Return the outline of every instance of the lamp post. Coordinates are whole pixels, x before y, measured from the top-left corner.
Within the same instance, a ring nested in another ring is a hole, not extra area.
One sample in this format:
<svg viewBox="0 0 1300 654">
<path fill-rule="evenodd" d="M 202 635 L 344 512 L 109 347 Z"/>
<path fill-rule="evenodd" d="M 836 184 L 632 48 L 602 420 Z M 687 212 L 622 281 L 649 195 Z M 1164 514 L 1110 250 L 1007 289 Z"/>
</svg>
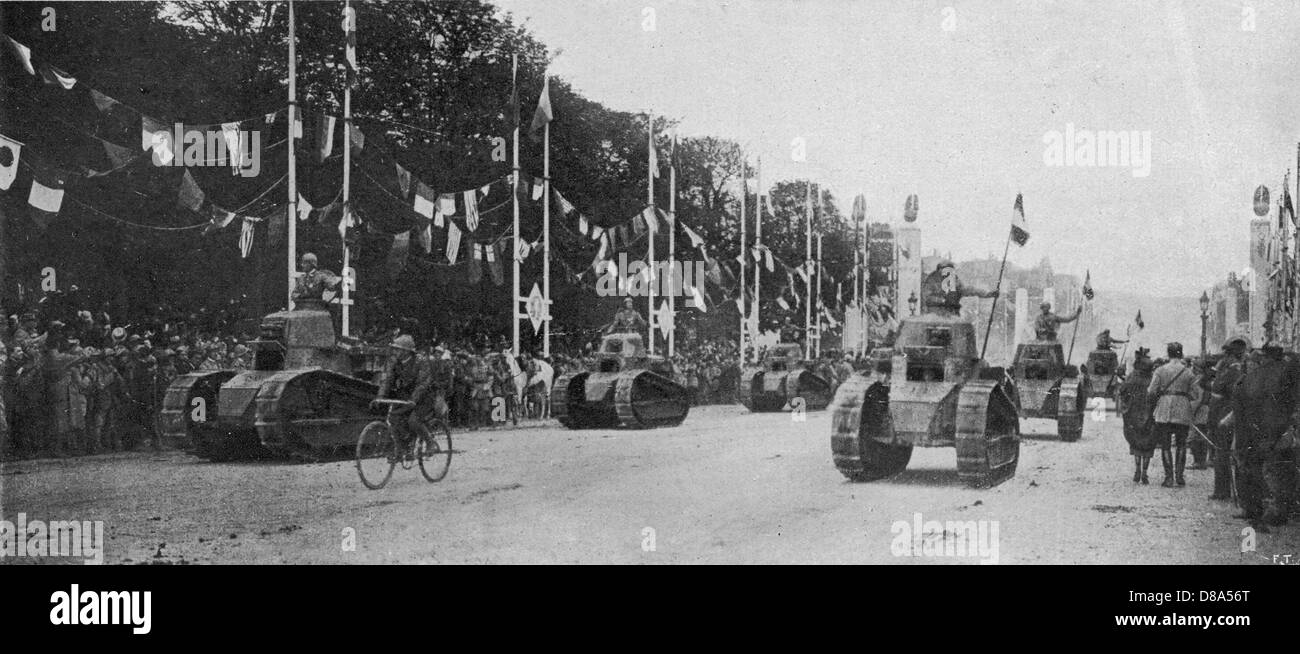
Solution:
<svg viewBox="0 0 1300 654">
<path fill-rule="evenodd" d="M 907 301 L 910 311 L 910 315 L 914 316 L 916 313 L 918 303 L 918 299 L 916 295 L 915 291 L 913 291 Z"/>
<path fill-rule="evenodd" d="M 1204 290 L 1199 302 L 1201 312 L 1200 316 L 1201 320 L 1200 355 L 1203 358 L 1206 354 L 1206 333 L 1210 300 L 1207 293 Z"/>
</svg>

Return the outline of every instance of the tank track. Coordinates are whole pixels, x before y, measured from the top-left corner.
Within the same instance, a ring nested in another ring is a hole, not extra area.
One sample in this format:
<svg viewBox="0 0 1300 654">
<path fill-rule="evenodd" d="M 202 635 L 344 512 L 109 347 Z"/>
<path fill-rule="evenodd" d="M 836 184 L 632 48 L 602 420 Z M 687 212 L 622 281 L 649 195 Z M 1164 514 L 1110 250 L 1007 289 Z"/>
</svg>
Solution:
<svg viewBox="0 0 1300 654">
<path fill-rule="evenodd" d="M 641 369 L 620 372 L 615 388 L 614 396 L 615 408 L 622 428 L 650 428 L 680 425 L 684 420 L 690 409 L 685 390 L 677 384 L 650 371 Z M 655 403 L 675 399 L 680 406 L 679 415 L 652 417 L 642 415 L 643 411 L 637 409 L 638 403 L 644 404 L 644 400 L 632 397 L 638 381 L 644 382 L 643 389 L 648 385 L 656 396 Z"/>
<path fill-rule="evenodd" d="M 888 388 L 865 374 L 857 373 L 842 384 L 832 404 L 832 430 L 831 445 L 833 462 L 838 470 L 852 482 L 872 481 L 892 476 L 905 469 L 913 449 L 912 445 L 893 446 L 880 443 L 869 436 L 873 430 L 888 430 Z"/>
<path fill-rule="evenodd" d="M 821 410 L 826 408 L 832 401 L 830 382 L 806 369 L 797 369 L 789 374 L 786 379 L 787 395 L 790 401 L 797 397 L 803 398 L 805 410 Z M 789 388 L 792 377 L 795 382 L 794 390 Z"/>
<path fill-rule="evenodd" d="M 958 398 L 956 443 L 958 473 L 961 480 L 971 487 L 984 488 L 995 486 L 1014 476 L 1019 456 L 1019 419 L 1015 408 L 1005 391 L 997 382 L 989 380 L 972 380 L 962 386 Z"/>
</svg>

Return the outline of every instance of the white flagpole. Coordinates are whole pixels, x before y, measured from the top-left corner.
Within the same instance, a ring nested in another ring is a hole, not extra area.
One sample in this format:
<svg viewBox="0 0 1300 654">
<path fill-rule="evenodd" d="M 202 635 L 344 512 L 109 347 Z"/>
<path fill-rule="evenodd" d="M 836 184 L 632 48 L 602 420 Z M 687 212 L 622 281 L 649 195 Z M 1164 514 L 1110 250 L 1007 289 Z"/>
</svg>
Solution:
<svg viewBox="0 0 1300 654">
<path fill-rule="evenodd" d="M 513 216 L 513 233 L 516 239 L 516 251 L 513 260 L 513 290 L 511 310 L 512 322 L 512 353 L 516 356 L 520 356 L 520 318 L 518 309 L 521 298 L 520 275 L 520 264 L 518 256 L 518 240 L 520 236 L 520 219 L 519 194 L 520 175 L 519 152 L 519 124 L 521 120 L 519 106 L 512 108 L 515 113 L 513 136 L 513 155 L 511 189 Z M 512 58 L 512 96 L 518 102 L 517 87 L 517 53 Z M 545 204 L 550 205 L 548 196 Z"/>
<path fill-rule="evenodd" d="M 676 182 L 676 136 L 674 132 L 670 163 L 670 181 L 669 214 L 672 219 L 672 223 L 669 227 L 669 260 L 670 288 L 668 297 L 669 311 L 672 317 L 667 343 L 669 358 L 675 355 L 675 326 L 676 312 L 675 299 L 680 290 L 679 280 L 675 256 L 675 244 L 676 222 L 675 208 Z"/>
<path fill-rule="evenodd" d="M 650 355 L 654 355 L 655 335 L 655 294 L 654 289 L 656 282 L 655 267 L 655 236 L 656 230 L 647 226 L 648 249 L 647 264 L 650 268 L 650 276 L 647 294 L 649 307 L 647 350 Z M 654 148 L 654 138 L 653 111 L 648 114 L 648 170 L 647 203 L 651 210 L 648 220 L 657 220 L 654 210 L 654 182 L 656 158 Z"/>
<path fill-rule="evenodd" d="M 293 295 L 297 275 L 296 248 L 297 196 L 296 181 L 296 164 L 294 134 L 296 115 L 296 48 L 294 3 L 290 0 L 288 4 L 289 39 L 288 48 L 288 108 L 287 112 L 288 124 L 288 193 L 289 207 L 287 215 L 288 224 L 287 233 L 287 266 L 288 278 L 286 307 L 290 310 L 294 309 Z"/>
<path fill-rule="evenodd" d="M 740 205 L 740 246 L 738 298 L 740 313 L 739 347 L 741 367 L 748 361 L 745 352 L 748 315 L 745 306 L 745 299 L 746 281 L 745 268 L 747 253 L 747 229 L 745 217 L 747 186 L 747 173 L 745 159 L 742 155 Z"/>
<path fill-rule="evenodd" d="M 351 106 L 351 86 L 352 78 L 350 74 L 345 81 L 344 103 L 343 172 L 343 181 L 342 198 L 346 221 L 353 215 L 349 206 L 350 190 L 351 146 L 352 123 Z M 346 238 L 347 223 L 345 222 L 343 241 L 342 275 L 343 275 L 341 299 L 341 335 L 350 336 L 350 279 L 348 275 L 350 264 L 350 250 Z M 345 14 L 351 19 L 350 1 L 345 3 Z M 351 27 L 355 31 L 355 24 Z"/>
<path fill-rule="evenodd" d="M 762 241 L 762 227 L 763 213 L 761 163 L 761 154 L 757 158 L 756 180 L 755 241 L 755 247 L 759 248 L 759 256 L 766 260 L 765 254 L 761 251 Z M 754 278 L 753 323 L 754 334 L 756 338 L 761 332 L 760 322 L 761 302 L 760 288 L 762 267 L 756 261 Z"/>
<path fill-rule="evenodd" d="M 827 311 L 825 304 L 821 296 L 822 289 L 824 282 L 823 278 L 824 274 L 822 263 L 822 242 L 823 244 L 822 234 L 817 234 L 817 284 L 816 284 L 818 299 L 819 311 L 816 324 L 816 356 L 821 357 L 821 349 L 822 329 L 824 313 Z"/>
<path fill-rule="evenodd" d="M 813 355 L 812 345 L 812 278 L 814 271 L 809 269 L 812 258 L 812 196 L 811 192 L 812 184 L 810 180 L 806 182 L 806 216 L 805 279 L 806 284 L 805 307 L 805 358 L 811 359 Z"/>
<path fill-rule="evenodd" d="M 550 123 L 548 119 L 544 126 L 544 155 L 543 178 L 544 191 L 543 196 L 543 225 L 544 229 L 543 240 L 543 279 L 544 313 L 545 319 L 543 323 L 543 355 L 548 358 L 551 353 L 551 338 L 550 315 L 551 298 L 550 287 L 550 199 L 549 150 L 549 127 Z M 518 250 L 518 244 L 522 239 L 520 234 L 516 230 L 516 250 Z M 549 103 L 549 86 L 544 82 L 544 87 L 547 91 Z M 519 265 L 516 251 L 516 270 Z M 521 354 L 516 348 L 515 355 Z M 518 325 L 518 319 L 514 324 Z"/>
</svg>

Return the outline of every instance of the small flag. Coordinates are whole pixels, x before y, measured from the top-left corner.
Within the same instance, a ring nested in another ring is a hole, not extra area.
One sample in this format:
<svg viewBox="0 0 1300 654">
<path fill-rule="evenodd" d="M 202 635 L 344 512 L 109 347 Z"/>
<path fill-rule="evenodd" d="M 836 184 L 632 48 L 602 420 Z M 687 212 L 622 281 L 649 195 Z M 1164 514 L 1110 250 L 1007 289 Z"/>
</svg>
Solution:
<svg viewBox="0 0 1300 654">
<path fill-rule="evenodd" d="M 169 140 L 170 138 L 168 127 L 162 123 L 146 116 L 142 116 L 141 121 L 141 150 L 156 150 L 155 134 L 160 134 Z"/>
<path fill-rule="evenodd" d="M 566 215 L 570 213 L 574 210 L 574 206 L 565 198 L 560 193 L 558 190 L 553 190 L 553 194 L 556 201 L 560 206 L 562 214 Z"/>
<path fill-rule="evenodd" d="M 461 231 L 454 222 L 449 222 L 447 227 L 448 235 L 446 250 L 446 254 L 449 262 L 453 264 L 457 262 L 461 237 Z"/>
<path fill-rule="evenodd" d="M 76 79 L 68 75 L 64 72 L 52 66 L 45 64 L 41 68 L 42 77 L 47 84 L 57 84 L 66 90 L 70 90 L 76 85 Z"/>
<path fill-rule="evenodd" d="M 649 152 L 649 160 L 650 172 L 655 179 L 660 177 L 659 165 L 658 161 L 657 148 L 653 143 L 653 138 L 651 142 L 648 146 Z M 653 125 L 651 125 L 651 129 L 653 129 Z"/>
<path fill-rule="evenodd" d="M 420 231 L 419 236 L 421 247 L 427 253 L 432 254 L 432 239 L 431 224 L 426 223 Z"/>
<path fill-rule="evenodd" d="M 332 154 L 333 142 L 336 119 L 334 116 L 329 116 L 319 112 L 316 117 L 317 128 L 316 139 L 316 158 L 318 162 L 322 162 Z"/>
<path fill-rule="evenodd" d="M 580 216 L 578 223 L 578 230 L 583 236 L 587 236 L 589 232 L 589 224 L 585 216 Z"/>
<path fill-rule="evenodd" d="M 596 225 L 591 225 L 591 231 L 589 235 L 592 240 L 600 240 L 605 232 L 605 229 L 601 227 Z"/>
<path fill-rule="evenodd" d="M 1285 214 L 1289 215 L 1293 226 L 1300 227 L 1300 222 L 1297 222 L 1297 219 L 1295 211 L 1289 191 L 1289 184 L 1284 184 L 1283 205 L 1283 209 Z"/>
<path fill-rule="evenodd" d="M 400 165 L 395 163 L 396 174 L 401 198 L 404 199 L 409 196 L 410 190 L 411 177 L 410 172 Z"/>
<path fill-rule="evenodd" d="M 1084 297 L 1090 301 L 1094 299 L 1094 292 L 1090 283 L 1090 271 L 1088 271 L 1085 276 L 1085 280 L 1082 291 Z"/>
<path fill-rule="evenodd" d="M 470 265 L 468 269 L 468 280 L 470 284 L 478 284 L 481 279 L 481 263 L 483 256 L 482 251 L 479 244 L 475 243 L 471 243 L 472 257 L 468 262 Z"/>
<path fill-rule="evenodd" d="M 654 207 L 648 206 L 643 211 L 642 216 L 645 224 L 648 230 L 652 235 L 656 233 L 658 228 L 658 220 L 655 212 Z"/>
<path fill-rule="evenodd" d="M 702 312 L 707 312 L 708 309 L 706 299 L 699 285 L 693 285 L 688 287 L 690 293 L 695 307 Z"/>
<path fill-rule="evenodd" d="M 97 108 L 102 112 L 109 112 L 114 107 L 120 103 L 108 96 L 96 90 L 91 89 L 91 96 Z M 274 114 L 269 115 L 274 116 Z"/>
<path fill-rule="evenodd" d="M 499 246 L 499 242 L 486 246 L 486 255 L 490 274 L 495 285 L 499 286 L 503 285 L 504 276 L 502 263 L 500 259 L 497 255 L 497 250 Z"/>
<path fill-rule="evenodd" d="M 230 224 L 236 216 L 235 212 L 228 211 L 211 204 L 210 210 L 212 217 L 212 223 L 217 229 L 224 228 Z"/>
<path fill-rule="evenodd" d="M 465 204 L 465 209 L 466 223 L 469 231 L 476 231 L 479 223 L 479 217 L 477 203 L 476 190 L 463 191 L 463 197 Z"/>
<path fill-rule="evenodd" d="M 234 169 L 233 174 L 238 174 L 238 169 L 241 164 L 242 159 L 240 149 L 240 143 L 239 122 L 222 123 L 222 133 L 224 142 L 225 142 L 230 164 Z"/>
<path fill-rule="evenodd" d="M 349 204 L 344 204 L 343 211 L 338 228 L 341 239 L 346 240 L 348 229 L 355 226 L 355 222 L 352 211 Z"/>
<path fill-rule="evenodd" d="M 48 187 L 36 179 L 32 180 L 29 196 L 29 204 L 38 209 L 51 213 L 59 213 L 64 194 L 62 179 L 56 177 Z"/>
<path fill-rule="evenodd" d="M 416 192 L 413 201 L 413 205 L 414 211 L 428 218 L 433 218 L 435 206 L 434 202 L 435 196 L 433 190 L 422 182 L 418 182 L 416 186 Z"/>
<path fill-rule="evenodd" d="M 783 292 L 781 296 L 779 296 L 777 300 L 777 304 L 784 310 L 789 311 L 791 308 L 788 302 L 785 297 Z"/>
<path fill-rule="evenodd" d="M 297 199 L 297 204 L 298 220 L 303 222 L 307 220 L 313 208 L 312 206 L 300 192 Z"/>
<path fill-rule="evenodd" d="M 19 43 L 10 37 L 6 36 L 6 38 L 15 52 L 22 62 L 25 69 L 31 76 L 36 74 L 31 61 L 31 53 L 30 48 Z"/>
<path fill-rule="evenodd" d="M 456 206 L 455 195 L 450 193 L 444 193 L 439 196 L 439 212 L 444 215 L 451 216 L 456 214 Z"/>
<path fill-rule="evenodd" d="M 536 202 L 542 196 L 543 190 L 543 181 L 541 178 L 535 177 L 533 183 L 531 194 L 531 199 Z"/>
<path fill-rule="evenodd" d="M 365 139 L 364 135 L 359 128 L 354 125 L 352 125 L 350 129 L 350 141 L 352 149 L 352 154 L 358 154 L 364 149 L 365 143 Z M 299 137 L 301 133 L 299 129 Z"/>
<path fill-rule="evenodd" d="M 1145 328 L 1145 324 L 1142 318 L 1141 311 L 1139 310 L 1135 318 L 1134 323 L 1140 331 Z"/>
<path fill-rule="evenodd" d="M 482 199 L 486 199 L 490 193 L 492 183 L 488 183 L 479 188 L 479 193 L 482 195 Z"/>
<path fill-rule="evenodd" d="M 769 273 L 774 271 L 774 267 L 773 256 L 769 248 L 765 246 L 761 246 L 763 251 L 765 267 Z"/>
<path fill-rule="evenodd" d="M 1010 237 L 1020 246 L 1024 246 L 1029 238 L 1023 208 L 1023 202 L 1021 193 L 1017 195 L 1013 209 L 1013 219 Z"/>
<path fill-rule="evenodd" d="M 180 188 L 177 199 L 179 205 L 197 212 L 203 203 L 204 198 L 204 194 L 195 181 L 190 171 L 187 169 L 183 175 Z"/>
<path fill-rule="evenodd" d="M 242 258 L 247 258 L 251 250 L 254 239 L 254 219 L 245 216 L 242 224 L 239 242 L 239 246 Z"/>
<path fill-rule="evenodd" d="M 15 178 L 22 144 L 0 134 L 0 190 L 8 190 Z"/>
<path fill-rule="evenodd" d="M 342 26 L 346 36 L 345 57 L 349 85 L 355 86 L 358 73 L 358 67 L 356 49 L 356 17 L 355 10 L 349 6 L 344 8 L 344 18 Z"/>
<path fill-rule="evenodd" d="M 549 76 L 544 78 L 544 83 L 540 98 L 530 127 L 530 138 L 535 142 L 539 142 L 542 140 L 543 130 L 553 118 L 553 114 L 549 97 Z"/>
</svg>

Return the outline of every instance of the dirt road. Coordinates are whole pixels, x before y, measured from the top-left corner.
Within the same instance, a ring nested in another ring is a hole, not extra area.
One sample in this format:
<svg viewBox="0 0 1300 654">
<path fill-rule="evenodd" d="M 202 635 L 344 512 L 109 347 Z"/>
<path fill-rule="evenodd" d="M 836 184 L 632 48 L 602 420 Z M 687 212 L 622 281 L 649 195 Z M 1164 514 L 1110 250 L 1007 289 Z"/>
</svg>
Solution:
<svg viewBox="0 0 1300 654">
<path fill-rule="evenodd" d="M 1152 486 L 1135 486 L 1117 418 L 1086 422 L 1082 441 L 1058 443 L 1046 421 L 1027 421 L 1016 477 L 991 490 L 968 489 L 956 478 L 954 449 L 917 449 L 906 472 L 890 480 L 858 485 L 845 480 L 829 461 L 830 414 L 823 410 L 798 423 L 787 414 L 751 414 L 738 405 L 695 408 L 681 427 L 648 431 L 568 431 L 549 421 L 524 428 L 456 433 L 457 454 L 447 480 L 429 485 L 416 470 L 397 471 L 386 490 L 367 491 L 350 463 L 209 463 L 179 452 L 122 454 L 4 464 L 0 490 L 3 518 L 101 520 L 105 523 L 105 560 L 109 563 L 970 563 L 1267 563 L 1276 553 L 1300 561 L 1300 528 L 1292 524 L 1258 536 L 1255 552 L 1241 553 L 1243 523 L 1230 518 L 1235 508 L 1209 499 L 1212 471 L 1189 471 L 1186 489 L 1161 488 L 1158 460 L 1152 470 Z"/>
</svg>

